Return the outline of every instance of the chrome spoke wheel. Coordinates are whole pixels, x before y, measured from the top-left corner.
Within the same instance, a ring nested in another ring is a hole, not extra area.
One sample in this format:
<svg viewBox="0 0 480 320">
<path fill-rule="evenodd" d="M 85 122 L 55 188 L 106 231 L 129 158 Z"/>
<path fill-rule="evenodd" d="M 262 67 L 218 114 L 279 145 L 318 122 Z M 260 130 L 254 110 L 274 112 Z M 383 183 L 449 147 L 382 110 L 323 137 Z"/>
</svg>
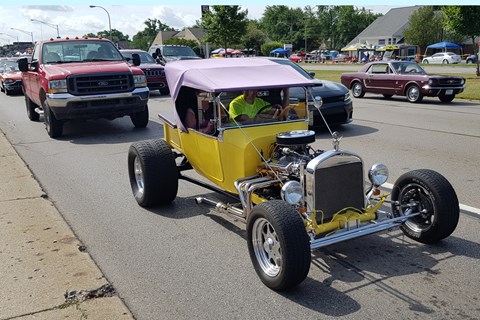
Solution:
<svg viewBox="0 0 480 320">
<path fill-rule="evenodd" d="M 142 195 L 144 192 L 144 176 L 141 164 L 139 157 L 135 157 L 134 164 L 134 171 L 135 179 L 138 190 L 139 195 Z"/>
<path fill-rule="evenodd" d="M 413 208 L 413 213 L 422 212 L 421 214 L 410 219 L 405 222 L 405 225 L 415 232 L 423 232 L 429 230 L 435 221 L 435 208 L 430 193 L 423 187 L 415 183 L 410 184 L 405 186 L 401 193 L 399 194 L 400 206 L 400 211 L 402 215 L 405 213 L 406 208 Z"/>
<path fill-rule="evenodd" d="M 271 224 L 265 218 L 260 218 L 255 221 L 252 232 L 252 241 L 256 258 L 264 273 L 271 277 L 278 275 L 281 269 L 283 262 L 280 243 L 275 230 Z"/>
</svg>

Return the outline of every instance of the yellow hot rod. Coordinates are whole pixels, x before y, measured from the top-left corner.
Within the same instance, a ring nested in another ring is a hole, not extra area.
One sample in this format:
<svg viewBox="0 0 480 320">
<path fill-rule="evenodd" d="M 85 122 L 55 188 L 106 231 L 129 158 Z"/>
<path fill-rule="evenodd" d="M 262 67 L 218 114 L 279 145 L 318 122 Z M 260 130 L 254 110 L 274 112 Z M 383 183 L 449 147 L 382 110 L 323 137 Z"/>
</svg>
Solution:
<svg viewBox="0 0 480 320">
<path fill-rule="evenodd" d="M 382 164 L 375 164 L 368 170 L 364 170 L 362 158 L 354 153 L 340 148 L 340 138 L 336 132 L 332 133 L 332 148 L 328 150 L 315 150 L 310 146 L 315 140 L 315 132 L 308 130 L 310 116 L 305 102 L 312 98 L 321 115 L 321 97 L 310 97 L 310 88 L 314 83 L 287 65 L 282 65 L 263 58 L 191 60 L 172 62 L 166 65 L 166 74 L 175 109 L 173 117 L 159 115 L 163 123 L 164 138 L 137 142 L 131 144 L 128 155 L 128 171 L 133 194 L 139 205 L 146 207 L 169 204 L 176 198 L 179 179 L 184 179 L 233 198 L 232 202 L 221 202 L 197 196 L 196 202 L 211 205 L 214 210 L 234 216 L 246 223 L 248 248 L 254 268 L 264 284 L 275 290 L 284 290 L 296 286 L 306 278 L 310 267 L 312 250 L 335 243 L 398 227 L 409 237 L 423 243 L 433 243 L 447 237 L 455 230 L 459 216 L 459 204 L 453 187 L 442 175 L 431 170 L 423 169 L 407 172 L 397 179 L 391 195 L 380 191 L 380 186 L 388 180 L 388 168 Z M 247 124 L 230 115 L 231 102 L 248 90 L 255 90 L 257 97 L 266 103 Z M 305 99 L 290 99 L 288 92 L 292 88 L 304 88 Z M 181 173 L 192 169 L 208 180 L 207 183 Z M 384 209 L 388 203 L 392 210 Z"/>
</svg>

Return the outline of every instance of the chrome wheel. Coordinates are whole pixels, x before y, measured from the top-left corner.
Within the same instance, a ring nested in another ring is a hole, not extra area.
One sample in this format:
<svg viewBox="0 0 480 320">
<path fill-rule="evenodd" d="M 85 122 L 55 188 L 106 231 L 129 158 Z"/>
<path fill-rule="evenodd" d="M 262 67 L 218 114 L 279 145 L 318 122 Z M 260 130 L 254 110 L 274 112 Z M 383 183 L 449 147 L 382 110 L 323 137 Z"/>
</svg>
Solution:
<svg viewBox="0 0 480 320">
<path fill-rule="evenodd" d="M 414 217 L 405 222 L 406 227 L 410 228 L 413 232 L 423 232 L 428 231 L 435 221 L 435 208 L 429 191 L 424 188 L 420 185 L 415 183 L 412 183 L 405 186 L 399 194 L 399 199 L 401 203 L 400 212 L 403 216 L 406 208 L 414 207 L 413 212 L 422 212 L 422 214 Z"/>
<path fill-rule="evenodd" d="M 363 97 L 365 93 L 361 84 L 362 83 L 356 82 L 355 82 L 352 87 L 352 95 L 356 98 L 361 98 Z"/>
<path fill-rule="evenodd" d="M 143 195 L 144 191 L 144 176 L 141 164 L 139 157 L 135 157 L 134 164 L 134 171 L 135 179 L 137 187 L 137 191 L 139 194 L 139 196 Z"/>
<path fill-rule="evenodd" d="M 414 85 L 411 85 L 407 90 L 407 97 L 408 101 L 415 103 L 415 102 L 419 102 L 421 101 L 423 97 L 418 86 Z"/>
<path fill-rule="evenodd" d="M 259 218 L 254 223 L 252 231 L 252 242 L 255 255 L 259 265 L 265 274 L 271 277 L 274 277 L 278 275 L 281 269 L 283 262 L 280 243 L 276 232 L 272 225 L 265 218 Z"/>
</svg>

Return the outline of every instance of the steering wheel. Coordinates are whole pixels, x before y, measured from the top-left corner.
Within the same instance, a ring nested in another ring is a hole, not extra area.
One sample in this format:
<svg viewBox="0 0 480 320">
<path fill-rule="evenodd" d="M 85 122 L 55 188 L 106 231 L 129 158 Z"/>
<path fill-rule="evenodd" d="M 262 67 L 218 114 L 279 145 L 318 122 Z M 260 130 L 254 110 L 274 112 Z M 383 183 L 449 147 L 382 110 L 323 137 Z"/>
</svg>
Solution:
<svg viewBox="0 0 480 320">
<path fill-rule="evenodd" d="M 408 72 L 411 73 L 417 73 L 417 70 L 413 69 L 412 69 Z"/>
<path fill-rule="evenodd" d="M 261 113 L 267 109 L 269 109 L 273 107 L 276 107 L 271 105 L 271 104 L 269 104 L 264 106 L 260 109 L 259 109 L 255 115 L 255 117 L 259 116 Z"/>
</svg>

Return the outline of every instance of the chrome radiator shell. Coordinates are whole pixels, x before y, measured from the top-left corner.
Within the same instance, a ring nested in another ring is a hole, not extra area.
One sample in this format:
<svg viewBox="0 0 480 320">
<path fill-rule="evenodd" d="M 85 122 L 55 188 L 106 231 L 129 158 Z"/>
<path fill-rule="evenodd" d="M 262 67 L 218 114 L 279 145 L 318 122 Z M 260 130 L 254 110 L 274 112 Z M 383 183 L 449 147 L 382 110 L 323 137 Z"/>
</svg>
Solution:
<svg viewBox="0 0 480 320">
<path fill-rule="evenodd" d="M 364 208 L 366 203 L 364 188 L 364 179 L 363 160 L 356 154 L 348 151 L 340 150 L 328 150 L 311 160 L 307 165 L 305 172 L 306 200 L 308 211 L 316 210 L 318 219 L 322 219 L 324 222 L 330 220 L 333 215 L 340 210 L 349 207 L 360 209 Z"/>
</svg>

